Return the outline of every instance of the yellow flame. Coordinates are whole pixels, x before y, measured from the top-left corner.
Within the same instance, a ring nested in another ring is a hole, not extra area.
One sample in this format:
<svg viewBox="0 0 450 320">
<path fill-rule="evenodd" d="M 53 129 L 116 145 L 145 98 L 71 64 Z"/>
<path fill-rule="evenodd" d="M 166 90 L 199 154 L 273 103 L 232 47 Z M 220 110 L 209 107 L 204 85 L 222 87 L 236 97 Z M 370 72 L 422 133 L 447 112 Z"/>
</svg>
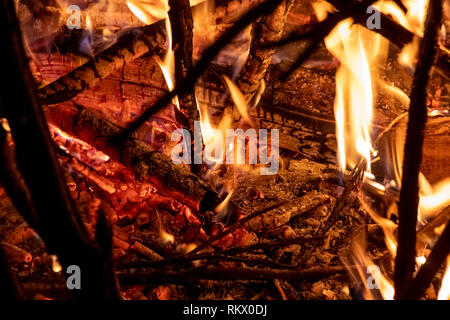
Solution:
<svg viewBox="0 0 450 320">
<path fill-rule="evenodd" d="M 157 62 L 160 67 L 169 90 L 170 91 L 174 90 L 175 86 L 175 58 L 174 53 L 172 49 L 172 34 L 170 21 L 167 17 L 165 21 L 166 23 L 166 31 L 167 35 L 168 47 L 167 51 L 162 61 L 157 56 L 156 58 Z M 177 96 L 175 96 L 172 101 L 173 104 L 177 106 L 178 109 L 180 109 L 179 101 Z"/>
<path fill-rule="evenodd" d="M 381 89 L 387 93 L 393 96 L 405 106 L 409 106 L 410 100 L 409 96 L 399 88 L 394 85 L 387 82 L 383 80 L 379 79 L 378 82 L 380 90 Z"/>
<path fill-rule="evenodd" d="M 225 199 L 215 208 L 215 212 L 218 213 L 222 213 L 226 210 L 227 210 L 228 205 L 233 194 L 234 189 L 233 191 L 229 192 Z"/>
<path fill-rule="evenodd" d="M 320 22 L 326 19 L 328 15 L 328 13 L 335 11 L 335 8 L 329 3 L 325 1 L 319 1 L 317 2 L 312 2 L 311 4 L 316 15 L 318 21 Z"/>
<path fill-rule="evenodd" d="M 405 45 L 402 49 L 399 55 L 398 60 L 401 65 L 412 68 L 414 67 L 414 61 L 416 57 L 420 41 L 419 37 L 423 37 L 425 18 L 428 4 L 428 0 L 402 0 L 403 3 L 407 9 L 406 15 L 393 1 L 380 1 L 374 4 L 377 9 L 384 13 L 392 16 L 393 20 L 417 35 L 411 43 Z"/>
<path fill-rule="evenodd" d="M 421 221 L 432 218 L 439 213 L 446 207 L 450 205 L 450 177 L 442 180 L 433 186 L 430 186 L 423 175 L 421 175 L 420 185 L 420 189 L 419 212 L 419 221 Z"/>
<path fill-rule="evenodd" d="M 145 24 L 149 25 L 158 21 L 166 18 L 167 16 L 168 5 L 167 0 L 128 0 L 126 3 L 131 12 L 140 20 Z"/>
<path fill-rule="evenodd" d="M 416 257 L 416 262 L 419 266 L 423 265 L 426 261 L 426 257 L 424 256 L 418 256 L 420 257 Z"/>
<path fill-rule="evenodd" d="M 401 65 L 406 67 L 413 68 L 414 66 L 414 62 L 415 62 L 419 47 L 420 41 L 419 37 L 415 36 L 412 42 L 409 43 L 404 46 L 401 51 L 398 57 L 398 60 Z"/>
<path fill-rule="evenodd" d="M 163 229 L 161 228 L 160 232 L 159 233 L 159 237 L 160 241 L 164 244 L 169 244 L 167 243 L 173 244 L 175 239 L 173 235 L 167 232 Z"/>
<path fill-rule="evenodd" d="M 447 258 L 446 269 L 442 280 L 441 287 L 438 294 L 438 300 L 450 300 L 450 254 Z"/>
<path fill-rule="evenodd" d="M 53 272 L 58 273 L 62 271 L 62 268 L 58 260 L 56 255 L 51 255 L 52 264 L 52 268 Z"/>
<path fill-rule="evenodd" d="M 243 94 L 234 82 L 231 81 L 228 77 L 224 75 L 223 78 L 230 92 L 230 94 L 235 105 L 238 111 L 241 115 L 243 119 L 249 123 L 250 123 L 250 120 L 247 109 L 248 109 L 247 103 Z"/>
<path fill-rule="evenodd" d="M 88 14 L 90 13 L 86 14 L 86 30 L 92 33 L 94 29 L 94 27 L 90 14 Z"/>
<path fill-rule="evenodd" d="M 374 93 L 373 82 L 373 74 L 377 64 L 382 56 L 387 52 L 387 42 L 380 36 L 352 23 L 352 19 L 346 19 L 338 24 L 336 28 L 326 37 L 325 42 L 327 49 L 338 58 L 341 64 L 336 74 L 336 97 L 334 106 L 336 121 L 336 131 L 338 143 L 338 157 L 340 169 L 344 170 L 347 165 L 354 167 L 361 157 L 365 158 L 368 164 L 368 171 L 370 172 L 371 153 L 374 151 L 371 142 L 370 136 Z"/>
<path fill-rule="evenodd" d="M 428 4 L 428 0 L 401 0 L 407 9 L 406 15 L 393 1 L 379 1 L 373 5 L 375 8 L 384 13 L 392 16 L 393 20 L 400 24 L 407 29 L 412 32 L 421 37 L 423 36 L 423 34 L 425 19 Z"/>
</svg>

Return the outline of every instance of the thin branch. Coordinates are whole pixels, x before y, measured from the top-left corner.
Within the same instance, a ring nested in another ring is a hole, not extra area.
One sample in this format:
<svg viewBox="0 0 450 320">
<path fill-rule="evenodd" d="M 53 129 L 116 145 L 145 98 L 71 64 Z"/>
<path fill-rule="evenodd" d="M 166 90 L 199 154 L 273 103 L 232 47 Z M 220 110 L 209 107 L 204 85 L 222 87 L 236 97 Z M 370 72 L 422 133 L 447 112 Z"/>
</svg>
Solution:
<svg viewBox="0 0 450 320">
<path fill-rule="evenodd" d="M 139 261 L 127 263 L 120 265 L 118 269 L 130 268 L 133 267 L 137 268 L 141 267 L 148 268 L 153 268 L 174 265 L 178 265 L 183 263 L 206 259 L 208 260 L 213 259 L 238 259 L 243 257 L 233 257 L 232 255 L 251 252 L 257 250 L 272 250 L 288 246 L 294 244 L 298 244 L 307 242 L 311 242 L 323 239 L 323 236 L 315 236 L 311 237 L 298 237 L 291 239 L 285 239 L 278 241 L 263 243 L 240 247 L 236 247 L 223 250 L 220 250 L 213 254 L 209 253 L 203 253 L 192 255 L 175 257 L 157 261 Z M 269 261 L 272 266 L 283 267 L 285 268 L 290 266 Z"/>
<path fill-rule="evenodd" d="M 422 155 L 422 149 L 424 137 L 424 130 L 427 118 L 426 95 L 426 90 L 428 82 L 428 77 L 436 51 L 436 47 L 438 32 L 442 16 L 442 0 L 430 0 L 425 25 L 425 30 L 423 39 L 420 44 L 418 61 L 413 81 L 410 99 L 409 116 L 404 153 L 402 182 L 399 203 L 398 247 L 395 262 L 395 286 L 396 298 L 402 297 L 412 278 L 415 266 L 416 242 L 416 234 L 418 199 L 418 179 Z"/>
</svg>

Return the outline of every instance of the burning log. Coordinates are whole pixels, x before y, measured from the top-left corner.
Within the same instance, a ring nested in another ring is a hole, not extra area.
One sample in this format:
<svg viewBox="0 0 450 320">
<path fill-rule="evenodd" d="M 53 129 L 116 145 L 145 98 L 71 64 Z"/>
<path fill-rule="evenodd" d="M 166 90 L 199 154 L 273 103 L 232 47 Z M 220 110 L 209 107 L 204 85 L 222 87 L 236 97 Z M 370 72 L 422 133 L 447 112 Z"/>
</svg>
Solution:
<svg viewBox="0 0 450 320">
<path fill-rule="evenodd" d="M 69 159 L 68 161 L 62 161 L 65 166 L 69 169 L 73 169 L 79 173 L 83 175 L 94 183 L 100 188 L 110 194 L 116 193 L 116 188 L 112 182 L 102 176 L 92 168 L 73 157 L 63 152 L 58 153 Z"/>
<path fill-rule="evenodd" d="M 130 167 L 138 178 L 148 180 L 160 188 L 164 193 L 197 210 L 212 210 L 220 201 L 219 197 L 213 192 L 195 176 L 183 167 L 175 165 L 169 157 L 153 149 L 145 143 L 134 137 L 130 137 L 120 145 L 111 144 L 109 140 L 120 132 L 121 128 L 98 116 L 93 112 L 81 106 L 69 103 L 46 108 L 46 114 L 49 122 L 64 131 L 98 148 L 116 160 L 121 162 Z"/>
<path fill-rule="evenodd" d="M 161 53 L 161 45 L 165 40 L 165 35 L 161 31 L 163 21 L 152 25 L 140 28 L 132 29 L 125 34 L 112 46 L 108 49 L 100 53 L 92 60 L 75 69 L 63 77 L 39 90 L 39 96 L 43 104 L 54 104 L 68 100 L 74 97 L 82 91 L 94 85 L 114 71 L 122 67 L 125 63 L 150 52 L 153 55 Z"/>
<path fill-rule="evenodd" d="M 270 14 L 282 0 L 275 0 L 273 1 L 265 1 L 255 7 L 246 13 L 230 28 L 223 34 L 209 47 L 204 51 L 201 59 L 196 64 L 192 70 L 183 79 L 182 83 L 177 83 L 174 89 L 167 93 L 135 120 L 126 127 L 115 139 L 119 141 L 125 139 L 138 129 L 141 125 L 156 113 L 166 106 L 174 97 L 194 89 L 195 83 L 202 75 L 212 61 L 227 44 L 233 39 L 246 27 L 259 17 L 266 14 Z"/>
</svg>

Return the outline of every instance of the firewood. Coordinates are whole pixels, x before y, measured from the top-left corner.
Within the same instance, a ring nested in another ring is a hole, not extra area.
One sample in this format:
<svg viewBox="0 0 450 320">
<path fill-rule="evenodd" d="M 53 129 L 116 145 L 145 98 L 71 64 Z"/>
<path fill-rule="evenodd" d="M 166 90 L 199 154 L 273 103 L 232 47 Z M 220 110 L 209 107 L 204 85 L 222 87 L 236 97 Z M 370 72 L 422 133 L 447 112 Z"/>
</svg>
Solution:
<svg viewBox="0 0 450 320">
<path fill-rule="evenodd" d="M 267 43 L 278 41 L 281 38 L 289 11 L 293 4 L 293 0 L 284 0 L 278 7 L 278 8 L 269 15 L 262 17 L 261 20 L 252 24 L 252 43 L 251 41 L 249 56 L 237 81 L 237 85 L 244 95 L 245 100 L 248 101 L 254 96 L 264 77 L 270 64 L 275 49 L 268 49 L 264 47 Z"/>
<path fill-rule="evenodd" d="M 111 194 L 115 193 L 116 191 L 114 184 L 110 181 L 91 168 L 74 157 L 67 155 L 63 155 L 67 160 L 62 162 L 64 166 L 68 168 L 73 169 L 94 183 L 100 188 L 105 191 Z"/>
<path fill-rule="evenodd" d="M 418 245 L 422 246 L 425 245 L 430 242 L 430 240 L 434 238 L 435 236 L 435 229 L 441 226 L 447 224 L 450 219 L 450 205 L 449 207 L 445 208 L 442 212 L 437 215 L 429 222 L 417 231 L 417 239 Z"/>
<path fill-rule="evenodd" d="M 111 47 L 97 55 L 94 60 L 89 61 L 56 81 L 44 87 L 39 90 L 39 96 L 43 104 L 53 104 L 67 100 L 72 98 L 82 91 L 94 85 L 114 71 L 120 68 L 126 63 L 149 52 L 156 54 L 161 53 L 161 46 L 165 40 L 165 34 L 161 32 L 163 21 L 148 26 L 131 30 L 125 34 Z"/>
<path fill-rule="evenodd" d="M 207 186 L 185 168 L 174 164 L 170 158 L 160 152 L 154 150 L 144 142 L 132 136 L 121 144 L 111 144 L 110 139 L 120 132 L 121 128 L 98 116 L 93 112 L 81 106 L 69 102 L 45 109 L 48 121 L 62 130 L 96 147 L 110 156 L 114 159 L 123 163 L 132 169 L 137 178 L 148 180 L 158 186 L 162 192 L 197 210 L 213 209 L 221 201 L 216 194 L 209 190 Z"/>
</svg>

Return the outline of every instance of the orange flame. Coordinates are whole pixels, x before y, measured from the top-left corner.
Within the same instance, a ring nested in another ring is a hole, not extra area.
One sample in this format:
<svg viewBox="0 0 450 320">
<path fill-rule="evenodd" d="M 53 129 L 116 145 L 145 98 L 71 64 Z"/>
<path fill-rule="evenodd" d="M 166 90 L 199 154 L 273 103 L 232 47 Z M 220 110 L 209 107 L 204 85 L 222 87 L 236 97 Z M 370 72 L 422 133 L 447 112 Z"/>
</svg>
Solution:
<svg viewBox="0 0 450 320">
<path fill-rule="evenodd" d="M 441 287 L 439 292 L 438 295 L 438 300 L 450 300 L 450 255 L 447 257 L 446 270 L 442 279 Z"/>
</svg>

